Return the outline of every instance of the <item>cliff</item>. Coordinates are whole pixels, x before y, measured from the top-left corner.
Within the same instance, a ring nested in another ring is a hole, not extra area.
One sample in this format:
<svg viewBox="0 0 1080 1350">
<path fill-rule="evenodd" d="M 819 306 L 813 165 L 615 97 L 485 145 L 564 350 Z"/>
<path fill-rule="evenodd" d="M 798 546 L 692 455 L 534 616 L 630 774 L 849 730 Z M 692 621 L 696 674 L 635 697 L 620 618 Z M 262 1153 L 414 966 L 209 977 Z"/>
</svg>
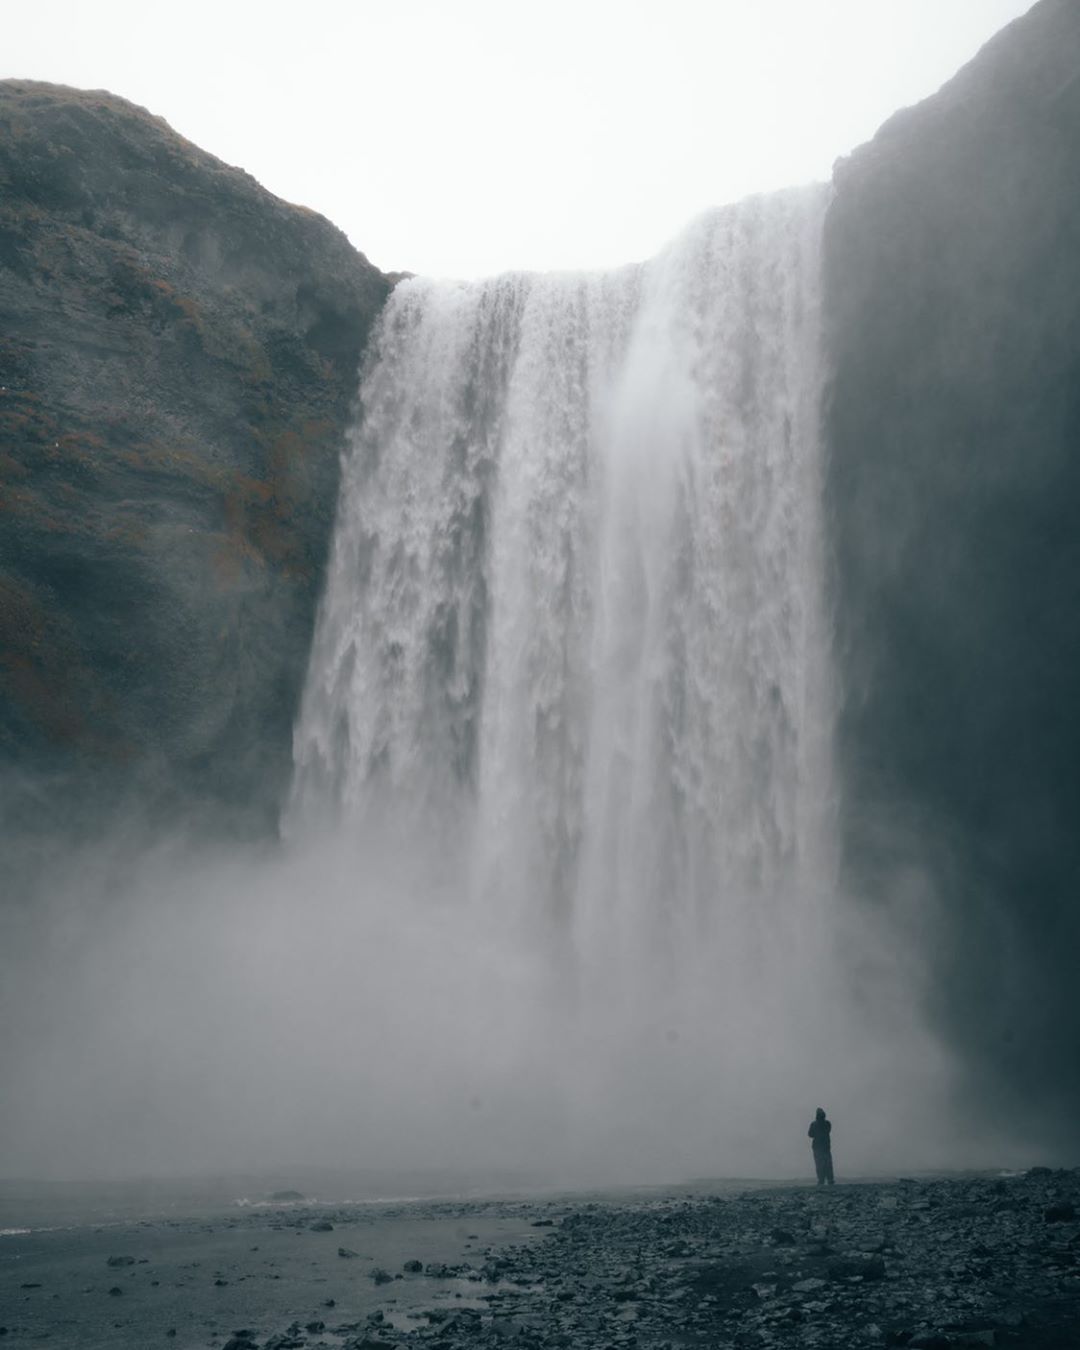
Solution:
<svg viewBox="0 0 1080 1350">
<path fill-rule="evenodd" d="M 838 165 L 825 236 L 829 380 L 825 416 L 830 584 L 840 688 L 837 754 L 845 890 L 881 910 L 930 954 L 930 1008 L 991 1118 L 1056 1147 L 1080 1144 L 1080 1002 L 1072 991 L 1080 939 L 1080 528 L 1080 4 L 1042 0 L 933 98 L 892 118 L 871 143 Z M 339 455 L 366 335 L 391 285 L 326 220 L 286 203 L 174 134 L 163 122 L 113 96 L 12 81 L 0 85 L 0 800 L 10 825 L 56 831 L 83 811 L 123 800 L 162 815 L 197 805 L 218 819 L 264 829 L 273 821 L 290 768 L 290 742 L 336 499 Z"/>
<path fill-rule="evenodd" d="M 847 885 L 857 896 L 882 904 L 931 951 L 934 1016 L 976 1075 L 978 1092 L 997 1122 L 1015 1122 L 1028 1136 L 1080 1142 L 1080 1007 L 1073 986 L 1080 943 L 1080 702 L 1080 528 L 1080 7 L 1072 0 L 1046 0 L 1002 32 L 937 96 L 892 118 L 870 144 L 836 167 L 836 193 L 826 225 L 826 306 L 833 373 L 826 414 L 832 581 L 842 699 L 838 740 Z"/>
<path fill-rule="evenodd" d="M 186 799 L 257 825 L 271 821 L 290 766 L 291 727 L 302 680 L 336 495 L 340 453 L 366 335 L 390 284 L 326 219 L 273 197 L 248 176 L 183 141 L 160 119 L 112 95 L 20 81 L 0 82 L 0 749 L 9 822 L 55 827 L 80 804 L 137 796 L 145 810 L 167 812 Z"/>
</svg>

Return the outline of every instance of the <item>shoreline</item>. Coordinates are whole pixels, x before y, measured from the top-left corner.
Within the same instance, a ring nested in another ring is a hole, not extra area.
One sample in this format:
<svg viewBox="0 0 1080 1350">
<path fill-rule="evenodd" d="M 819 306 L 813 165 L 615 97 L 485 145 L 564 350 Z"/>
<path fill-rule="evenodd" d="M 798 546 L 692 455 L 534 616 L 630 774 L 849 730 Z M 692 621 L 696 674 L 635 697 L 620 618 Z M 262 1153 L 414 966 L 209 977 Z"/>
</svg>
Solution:
<svg viewBox="0 0 1080 1350">
<path fill-rule="evenodd" d="M 1080 1170 L 1036 1168 L 1019 1176 L 965 1176 L 841 1182 L 828 1189 L 800 1183 L 656 1188 L 554 1196 L 246 1205 L 213 1215 L 176 1216 L 13 1234 L 0 1240 L 0 1337 L 11 1349 L 44 1340 L 84 1350 L 155 1346 L 218 1350 L 377 1350 L 455 1350 L 506 1343 L 563 1350 L 802 1347 L 910 1346 L 918 1350 L 984 1345 L 1053 1350 L 1080 1346 Z"/>
</svg>

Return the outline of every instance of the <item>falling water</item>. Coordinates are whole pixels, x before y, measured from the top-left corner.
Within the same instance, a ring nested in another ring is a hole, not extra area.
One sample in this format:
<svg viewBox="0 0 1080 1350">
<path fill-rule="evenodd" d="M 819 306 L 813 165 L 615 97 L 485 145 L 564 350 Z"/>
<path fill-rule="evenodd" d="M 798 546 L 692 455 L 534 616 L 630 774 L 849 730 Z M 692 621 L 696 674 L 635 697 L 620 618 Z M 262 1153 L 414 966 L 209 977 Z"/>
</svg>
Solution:
<svg viewBox="0 0 1080 1350">
<path fill-rule="evenodd" d="M 509 275 L 476 284 L 410 279 L 395 288 L 373 340 L 362 383 L 362 412 L 344 467 L 338 522 L 295 743 L 295 784 L 286 826 L 293 837 L 324 830 L 429 866 L 408 882 L 448 901 L 471 931 L 537 957 L 552 978 L 541 1003 L 591 1069 L 574 1086 L 580 1118 L 585 1078 L 595 1096 L 637 1111 L 629 1078 L 654 1058 L 661 1091 L 683 1103 L 679 1075 L 719 1076 L 737 1093 L 764 1072 L 795 1074 L 815 1036 L 805 996 L 827 974 L 823 941 L 831 892 L 828 682 L 821 591 L 819 253 L 826 190 L 812 188 L 752 199 L 701 218 L 654 260 L 606 274 Z"/>
</svg>

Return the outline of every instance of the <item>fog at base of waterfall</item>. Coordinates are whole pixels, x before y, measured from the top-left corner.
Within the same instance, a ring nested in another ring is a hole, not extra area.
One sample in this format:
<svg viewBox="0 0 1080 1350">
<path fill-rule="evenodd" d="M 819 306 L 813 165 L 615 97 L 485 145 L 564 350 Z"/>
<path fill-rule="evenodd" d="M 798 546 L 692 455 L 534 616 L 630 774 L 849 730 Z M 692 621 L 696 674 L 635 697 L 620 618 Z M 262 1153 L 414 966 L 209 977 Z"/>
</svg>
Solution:
<svg viewBox="0 0 1080 1350">
<path fill-rule="evenodd" d="M 824 587 L 821 488 L 820 243 L 826 188 L 761 196 L 703 217 L 652 261 L 609 274 L 512 275 L 477 284 L 407 280 L 395 289 L 372 340 L 295 743 L 296 775 L 280 845 L 209 850 L 180 840 L 105 848 L 57 877 L 49 905 L 4 919 L 23 957 L 0 997 L 20 1049 L 2 1109 L 15 1172 L 44 1175 L 307 1164 L 540 1171 L 554 1184 L 596 1184 L 715 1175 L 802 1176 L 810 1170 L 806 1126 L 819 1104 L 833 1116 L 838 1173 L 995 1162 L 1003 1141 L 969 1136 L 951 1110 L 957 1070 L 921 1025 L 920 942 L 887 926 L 873 905 L 838 893 L 830 748 L 834 699 Z M 927 913 L 913 878 L 911 926 Z"/>
<path fill-rule="evenodd" d="M 11 1037 L 0 1112 L 6 1175 L 44 1178 L 186 1176 L 325 1166 L 374 1172 L 468 1174 L 474 1185 L 590 1186 L 678 1181 L 696 1177 L 810 1177 L 812 1170 L 806 1127 L 819 1104 L 834 1120 L 834 1154 L 839 1177 L 1033 1161 L 981 1121 L 974 1129 L 948 1109 L 957 1070 L 919 1025 L 919 968 L 869 925 L 846 924 L 842 950 L 802 961 L 780 956 L 771 971 L 747 958 L 745 974 L 727 991 L 712 976 L 706 949 L 674 988 L 645 979 L 637 992 L 614 947 L 610 967 L 590 966 L 588 991 L 575 987 L 551 948 L 478 923 L 423 840 L 408 857 L 364 838 L 259 849 L 204 850 L 184 839 L 93 856 L 57 877 L 51 903 L 20 926 L 8 919 L 0 1005 Z"/>
</svg>

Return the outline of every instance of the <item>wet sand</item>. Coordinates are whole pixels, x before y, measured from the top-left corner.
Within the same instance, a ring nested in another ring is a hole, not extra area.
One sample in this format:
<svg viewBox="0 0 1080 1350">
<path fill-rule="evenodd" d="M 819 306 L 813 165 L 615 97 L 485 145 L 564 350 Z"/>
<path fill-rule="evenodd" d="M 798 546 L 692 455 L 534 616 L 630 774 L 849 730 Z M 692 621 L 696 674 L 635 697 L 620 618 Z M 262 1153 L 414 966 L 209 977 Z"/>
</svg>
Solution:
<svg viewBox="0 0 1080 1350">
<path fill-rule="evenodd" d="M 154 1347 L 281 1350 L 322 1346 L 361 1350 L 398 1346 L 450 1350 L 507 1344 L 580 1350 L 633 1349 L 910 1346 L 916 1350 L 992 1345 L 1041 1350 L 1080 1348 L 1080 1171 L 1036 1171 L 1023 1176 L 881 1181 L 814 1187 L 700 1188 L 599 1197 L 240 1209 L 219 1217 L 153 1220 L 0 1237 L 0 1321 L 4 1346 Z"/>
</svg>

